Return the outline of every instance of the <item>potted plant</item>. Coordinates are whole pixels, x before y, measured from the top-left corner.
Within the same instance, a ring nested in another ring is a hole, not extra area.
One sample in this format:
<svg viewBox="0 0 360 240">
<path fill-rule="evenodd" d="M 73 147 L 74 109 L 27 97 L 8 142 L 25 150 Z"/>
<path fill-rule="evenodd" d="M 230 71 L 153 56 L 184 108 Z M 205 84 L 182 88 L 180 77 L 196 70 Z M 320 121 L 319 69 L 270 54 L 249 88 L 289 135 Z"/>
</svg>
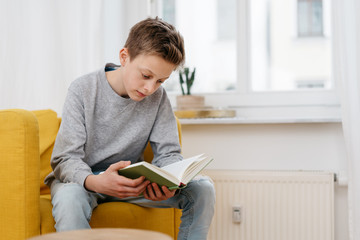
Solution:
<svg viewBox="0 0 360 240">
<path fill-rule="evenodd" d="M 179 70 L 179 78 L 182 94 L 182 95 L 176 97 L 177 107 L 179 109 L 196 109 L 203 108 L 204 106 L 204 96 L 192 95 L 191 93 L 191 89 L 193 85 L 195 78 L 196 68 L 194 68 L 192 72 L 188 67 L 183 68 L 185 69 Z"/>
</svg>

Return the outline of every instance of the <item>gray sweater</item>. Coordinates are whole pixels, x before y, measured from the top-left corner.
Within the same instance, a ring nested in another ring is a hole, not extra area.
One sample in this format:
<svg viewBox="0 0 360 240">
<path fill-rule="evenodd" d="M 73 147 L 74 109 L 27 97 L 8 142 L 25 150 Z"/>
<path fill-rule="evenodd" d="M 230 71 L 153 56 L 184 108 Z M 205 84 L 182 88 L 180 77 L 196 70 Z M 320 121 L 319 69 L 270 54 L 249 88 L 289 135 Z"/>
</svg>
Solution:
<svg viewBox="0 0 360 240">
<path fill-rule="evenodd" d="M 171 106 L 164 89 L 160 87 L 156 92 L 139 102 L 119 96 L 112 88 L 107 80 L 104 67 L 101 70 L 88 74 L 75 80 L 69 88 L 62 114 L 62 122 L 56 140 L 51 159 L 52 172 L 46 177 L 45 182 L 49 187 L 55 178 L 63 182 L 72 182 L 83 185 L 86 177 L 96 171 L 106 170 L 109 165 L 122 160 L 128 160 L 134 163 L 142 160 L 142 154 L 149 140 L 154 153 L 153 165 L 164 166 L 181 160 L 179 140 L 176 121 Z M 109 64 L 106 66 L 115 66 Z"/>
</svg>

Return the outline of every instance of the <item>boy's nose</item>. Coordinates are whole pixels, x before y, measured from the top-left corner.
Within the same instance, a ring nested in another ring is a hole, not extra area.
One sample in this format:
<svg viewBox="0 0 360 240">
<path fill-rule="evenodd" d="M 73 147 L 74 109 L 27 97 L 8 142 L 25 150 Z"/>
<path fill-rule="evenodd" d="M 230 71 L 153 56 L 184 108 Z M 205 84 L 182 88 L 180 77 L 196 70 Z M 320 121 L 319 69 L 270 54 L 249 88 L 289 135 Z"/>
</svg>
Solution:
<svg viewBox="0 0 360 240">
<path fill-rule="evenodd" d="M 153 81 L 149 81 L 145 84 L 144 89 L 148 92 L 146 93 L 151 93 L 149 94 L 153 93 L 156 89 L 156 85 Z"/>
</svg>

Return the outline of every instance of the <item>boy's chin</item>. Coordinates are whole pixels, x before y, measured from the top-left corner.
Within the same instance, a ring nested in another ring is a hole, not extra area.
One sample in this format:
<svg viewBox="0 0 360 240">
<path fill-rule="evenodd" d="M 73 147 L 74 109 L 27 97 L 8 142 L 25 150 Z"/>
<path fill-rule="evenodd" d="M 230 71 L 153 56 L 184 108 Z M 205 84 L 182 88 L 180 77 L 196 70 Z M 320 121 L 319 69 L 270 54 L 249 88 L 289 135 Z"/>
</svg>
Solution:
<svg viewBox="0 0 360 240">
<path fill-rule="evenodd" d="M 134 96 L 130 96 L 130 99 L 134 101 L 139 102 L 146 98 L 147 97 Z"/>
<path fill-rule="evenodd" d="M 143 100 L 144 100 L 144 98 L 140 99 L 136 98 L 138 99 L 134 99 L 132 98 L 133 101 L 139 102 Z"/>
</svg>

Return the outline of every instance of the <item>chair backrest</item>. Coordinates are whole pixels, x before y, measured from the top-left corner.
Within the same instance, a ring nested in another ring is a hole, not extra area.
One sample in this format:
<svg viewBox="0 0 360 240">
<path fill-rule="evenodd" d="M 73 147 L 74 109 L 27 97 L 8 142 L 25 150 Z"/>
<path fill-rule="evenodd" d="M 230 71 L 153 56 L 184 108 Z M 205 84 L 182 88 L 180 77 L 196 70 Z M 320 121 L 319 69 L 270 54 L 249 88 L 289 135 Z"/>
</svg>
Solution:
<svg viewBox="0 0 360 240">
<path fill-rule="evenodd" d="M 51 156 L 53 149 L 56 137 L 61 121 L 56 112 L 52 110 L 41 110 L 37 111 L 33 111 L 38 121 L 39 128 L 40 150 L 40 193 L 41 195 L 50 193 L 50 190 L 48 186 L 44 184 L 44 179 L 52 170 L 50 163 Z"/>
</svg>

